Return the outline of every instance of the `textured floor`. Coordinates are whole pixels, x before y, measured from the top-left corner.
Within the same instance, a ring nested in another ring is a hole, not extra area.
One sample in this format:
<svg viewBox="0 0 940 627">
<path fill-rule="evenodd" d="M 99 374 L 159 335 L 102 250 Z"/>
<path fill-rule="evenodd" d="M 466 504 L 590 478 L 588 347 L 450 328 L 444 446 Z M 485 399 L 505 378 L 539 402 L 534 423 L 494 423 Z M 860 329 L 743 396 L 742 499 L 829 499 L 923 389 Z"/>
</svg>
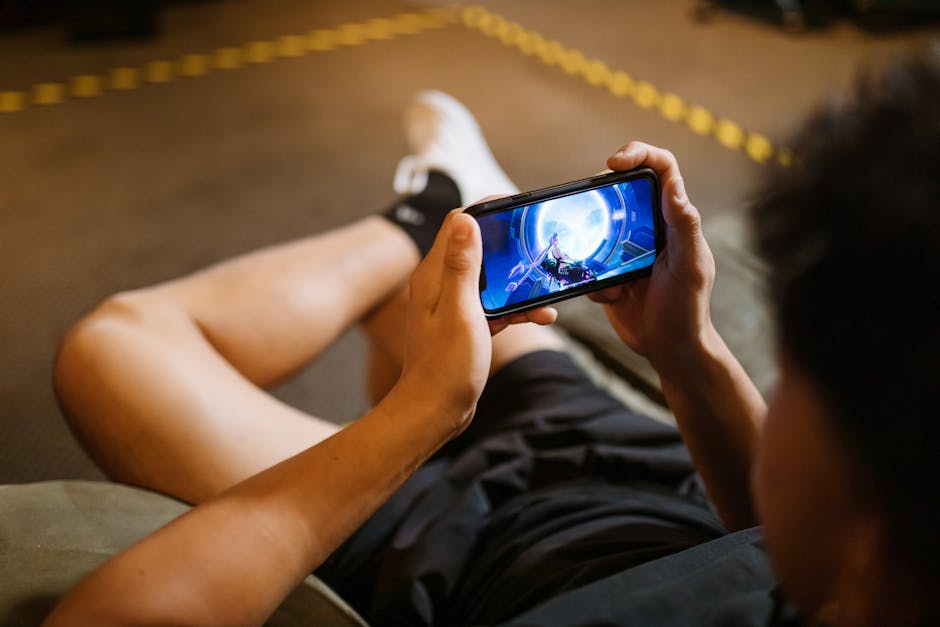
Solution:
<svg viewBox="0 0 940 627">
<path fill-rule="evenodd" d="M 100 475 L 69 434 L 54 401 L 49 376 L 57 340 L 73 321 L 108 293 L 174 277 L 236 253 L 348 222 L 388 204 L 393 166 L 406 149 L 399 114 L 412 92 L 434 86 L 456 95 L 476 113 L 499 161 L 523 189 L 568 180 L 600 170 L 607 155 L 630 137 L 669 146 L 681 160 L 690 193 L 707 218 L 739 212 L 762 168 L 742 150 L 732 150 L 653 109 L 646 109 L 458 22 L 443 28 L 222 71 L 0 115 L 0 483 L 56 478 L 92 478 Z M 846 25 L 796 38 L 736 16 L 719 14 L 705 24 L 693 21 L 690 1 L 635 3 L 596 0 L 572 1 L 489 2 L 487 9 L 655 86 L 777 143 L 818 98 L 846 88 L 856 67 L 914 47 L 930 33 L 872 37 Z M 106 75 L 110 69 L 203 52 L 428 8 L 434 4 L 385 1 L 232 0 L 167 7 L 162 34 L 153 41 L 70 47 L 56 26 L 0 34 L 0 90 L 23 90 L 30 99 L 34 83 L 67 82 L 75 75 Z M 361 336 L 351 332 L 298 379 L 275 393 L 304 409 L 338 421 L 351 420 L 366 407 L 360 376 L 365 348 Z"/>
</svg>

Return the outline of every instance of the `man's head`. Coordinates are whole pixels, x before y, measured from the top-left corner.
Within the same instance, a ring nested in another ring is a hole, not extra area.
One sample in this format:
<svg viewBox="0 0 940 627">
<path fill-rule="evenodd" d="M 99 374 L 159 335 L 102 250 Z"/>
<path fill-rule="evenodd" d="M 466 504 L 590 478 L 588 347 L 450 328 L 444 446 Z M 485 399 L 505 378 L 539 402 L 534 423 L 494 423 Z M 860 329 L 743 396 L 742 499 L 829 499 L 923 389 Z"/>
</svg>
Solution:
<svg viewBox="0 0 940 627">
<path fill-rule="evenodd" d="M 769 267 L 769 291 L 778 321 L 782 379 L 767 421 L 754 479 L 757 503 L 776 568 L 795 602 L 811 610 L 830 600 L 841 599 L 843 614 L 904 613 L 933 602 L 934 590 L 940 590 L 940 489 L 936 486 L 940 421 L 937 401 L 940 373 L 940 47 L 862 81 L 854 98 L 833 104 L 812 117 L 794 142 L 795 165 L 774 173 L 752 212 L 757 248 Z"/>
</svg>

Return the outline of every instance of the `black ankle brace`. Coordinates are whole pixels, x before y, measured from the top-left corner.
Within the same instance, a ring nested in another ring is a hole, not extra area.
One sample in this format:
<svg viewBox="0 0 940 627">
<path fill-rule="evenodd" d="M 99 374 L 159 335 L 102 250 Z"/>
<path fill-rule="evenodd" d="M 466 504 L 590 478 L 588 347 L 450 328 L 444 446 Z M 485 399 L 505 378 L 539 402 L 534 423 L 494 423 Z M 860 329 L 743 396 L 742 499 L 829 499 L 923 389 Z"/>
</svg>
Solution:
<svg viewBox="0 0 940 627">
<path fill-rule="evenodd" d="M 428 253 L 448 212 L 461 205 L 459 189 L 453 179 L 439 171 L 433 170 L 428 173 L 428 180 L 425 189 L 418 194 L 400 199 L 381 215 L 404 230 L 415 243 L 423 257 Z"/>
</svg>

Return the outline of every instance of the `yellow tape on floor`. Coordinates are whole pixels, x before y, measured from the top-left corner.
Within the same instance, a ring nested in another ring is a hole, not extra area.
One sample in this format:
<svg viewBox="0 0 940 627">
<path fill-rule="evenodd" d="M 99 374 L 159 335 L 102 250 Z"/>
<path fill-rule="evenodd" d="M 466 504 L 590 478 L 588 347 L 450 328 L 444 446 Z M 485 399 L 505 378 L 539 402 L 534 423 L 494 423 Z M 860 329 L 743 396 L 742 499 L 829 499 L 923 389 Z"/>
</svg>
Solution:
<svg viewBox="0 0 940 627">
<path fill-rule="evenodd" d="M 696 134 L 712 137 L 729 150 L 743 150 L 754 162 L 763 163 L 773 159 L 784 165 L 791 164 L 792 156 L 785 148 L 776 147 L 765 135 L 744 129 L 732 120 L 717 117 L 702 106 L 687 103 L 679 95 L 663 91 L 650 82 L 636 80 L 625 72 L 610 68 L 601 60 L 587 57 L 580 51 L 562 45 L 480 6 L 475 5 L 461 8 L 439 8 L 342 25 L 329 29 L 317 29 L 301 35 L 286 35 L 274 40 L 252 41 L 240 47 L 223 47 L 210 52 L 185 54 L 174 60 L 154 60 L 141 67 L 116 67 L 100 75 L 85 74 L 76 76 L 65 82 L 51 82 L 34 85 L 32 91 L 0 91 L 0 113 L 20 112 L 31 106 L 59 104 L 75 98 L 94 98 L 109 92 L 133 90 L 149 84 L 169 83 L 181 78 L 194 78 L 218 71 L 234 70 L 252 64 L 262 64 L 285 58 L 291 58 L 415 34 L 457 23 L 480 32 L 575 77 L 580 77 L 590 85 L 605 89 L 618 98 L 629 99 L 641 108 L 657 112 L 671 122 L 684 124 Z"/>
<path fill-rule="evenodd" d="M 0 113 L 20 112 L 32 106 L 60 104 L 75 98 L 87 99 L 101 96 L 110 91 L 125 91 L 141 88 L 148 84 L 168 83 L 178 79 L 203 76 L 216 71 L 237 69 L 248 64 L 263 64 L 282 58 L 297 58 L 312 53 L 365 44 L 371 41 L 392 39 L 396 37 L 411 35 L 457 23 L 459 15 L 456 9 L 431 9 L 421 12 L 409 12 L 386 18 L 378 18 L 360 23 L 347 23 L 331 29 L 317 29 L 306 34 L 286 35 L 270 41 L 252 41 L 240 47 L 223 47 L 210 52 L 185 54 L 174 60 L 154 60 L 141 67 L 117 67 L 98 75 L 86 74 L 75 76 L 65 82 L 50 82 L 34 85 L 31 91 L 0 91 Z"/>
<path fill-rule="evenodd" d="M 480 6 L 468 6 L 460 10 L 460 19 L 463 24 L 539 60 L 546 65 L 557 67 L 566 74 L 582 78 L 590 85 L 606 89 L 618 98 L 630 99 L 639 107 L 657 112 L 670 122 L 683 123 L 699 135 L 714 137 L 724 147 L 734 150 L 743 150 L 754 162 L 765 163 L 774 158 L 782 165 L 790 165 L 793 156 L 784 148 L 775 147 L 765 135 L 752 131 L 748 131 L 729 119 L 719 118 L 702 106 L 690 104 L 674 93 L 664 92 L 651 83 L 637 80 L 625 72 L 610 68 L 603 61 L 586 57 L 582 52 L 562 45 Z"/>
</svg>

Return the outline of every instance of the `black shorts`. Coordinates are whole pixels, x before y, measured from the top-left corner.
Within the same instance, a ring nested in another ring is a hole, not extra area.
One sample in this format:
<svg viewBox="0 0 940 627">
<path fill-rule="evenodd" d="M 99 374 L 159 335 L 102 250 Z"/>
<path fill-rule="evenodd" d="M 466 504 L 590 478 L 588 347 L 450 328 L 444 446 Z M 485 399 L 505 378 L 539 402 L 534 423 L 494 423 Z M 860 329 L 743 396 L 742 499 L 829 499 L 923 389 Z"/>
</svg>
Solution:
<svg viewBox="0 0 940 627">
<path fill-rule="evenodd" d="M 519 505 L 519 499 L 574 485 L 585 494 L 611 486 L 643 486 L 644 508 L 689 509 L 696 520 L 701 510 L 703 532 L 696 536 L 695 543 L 722 533 L 676 429 L 630 410 L 607 392 L 597 387 L 565 352 L 539 351 L 519 358 L 492 376 L 481 397 L 472 423 L 463 434 L 445 446 L 413 476 L 373 516 L 330 557 L 316 574 L 368 619 L 381 624 L 457 624 L 444 608 L 460 605 L 454 596 L 480 557 L 479 551 L 507 526 L 501 515 Z"/>
</svg>

